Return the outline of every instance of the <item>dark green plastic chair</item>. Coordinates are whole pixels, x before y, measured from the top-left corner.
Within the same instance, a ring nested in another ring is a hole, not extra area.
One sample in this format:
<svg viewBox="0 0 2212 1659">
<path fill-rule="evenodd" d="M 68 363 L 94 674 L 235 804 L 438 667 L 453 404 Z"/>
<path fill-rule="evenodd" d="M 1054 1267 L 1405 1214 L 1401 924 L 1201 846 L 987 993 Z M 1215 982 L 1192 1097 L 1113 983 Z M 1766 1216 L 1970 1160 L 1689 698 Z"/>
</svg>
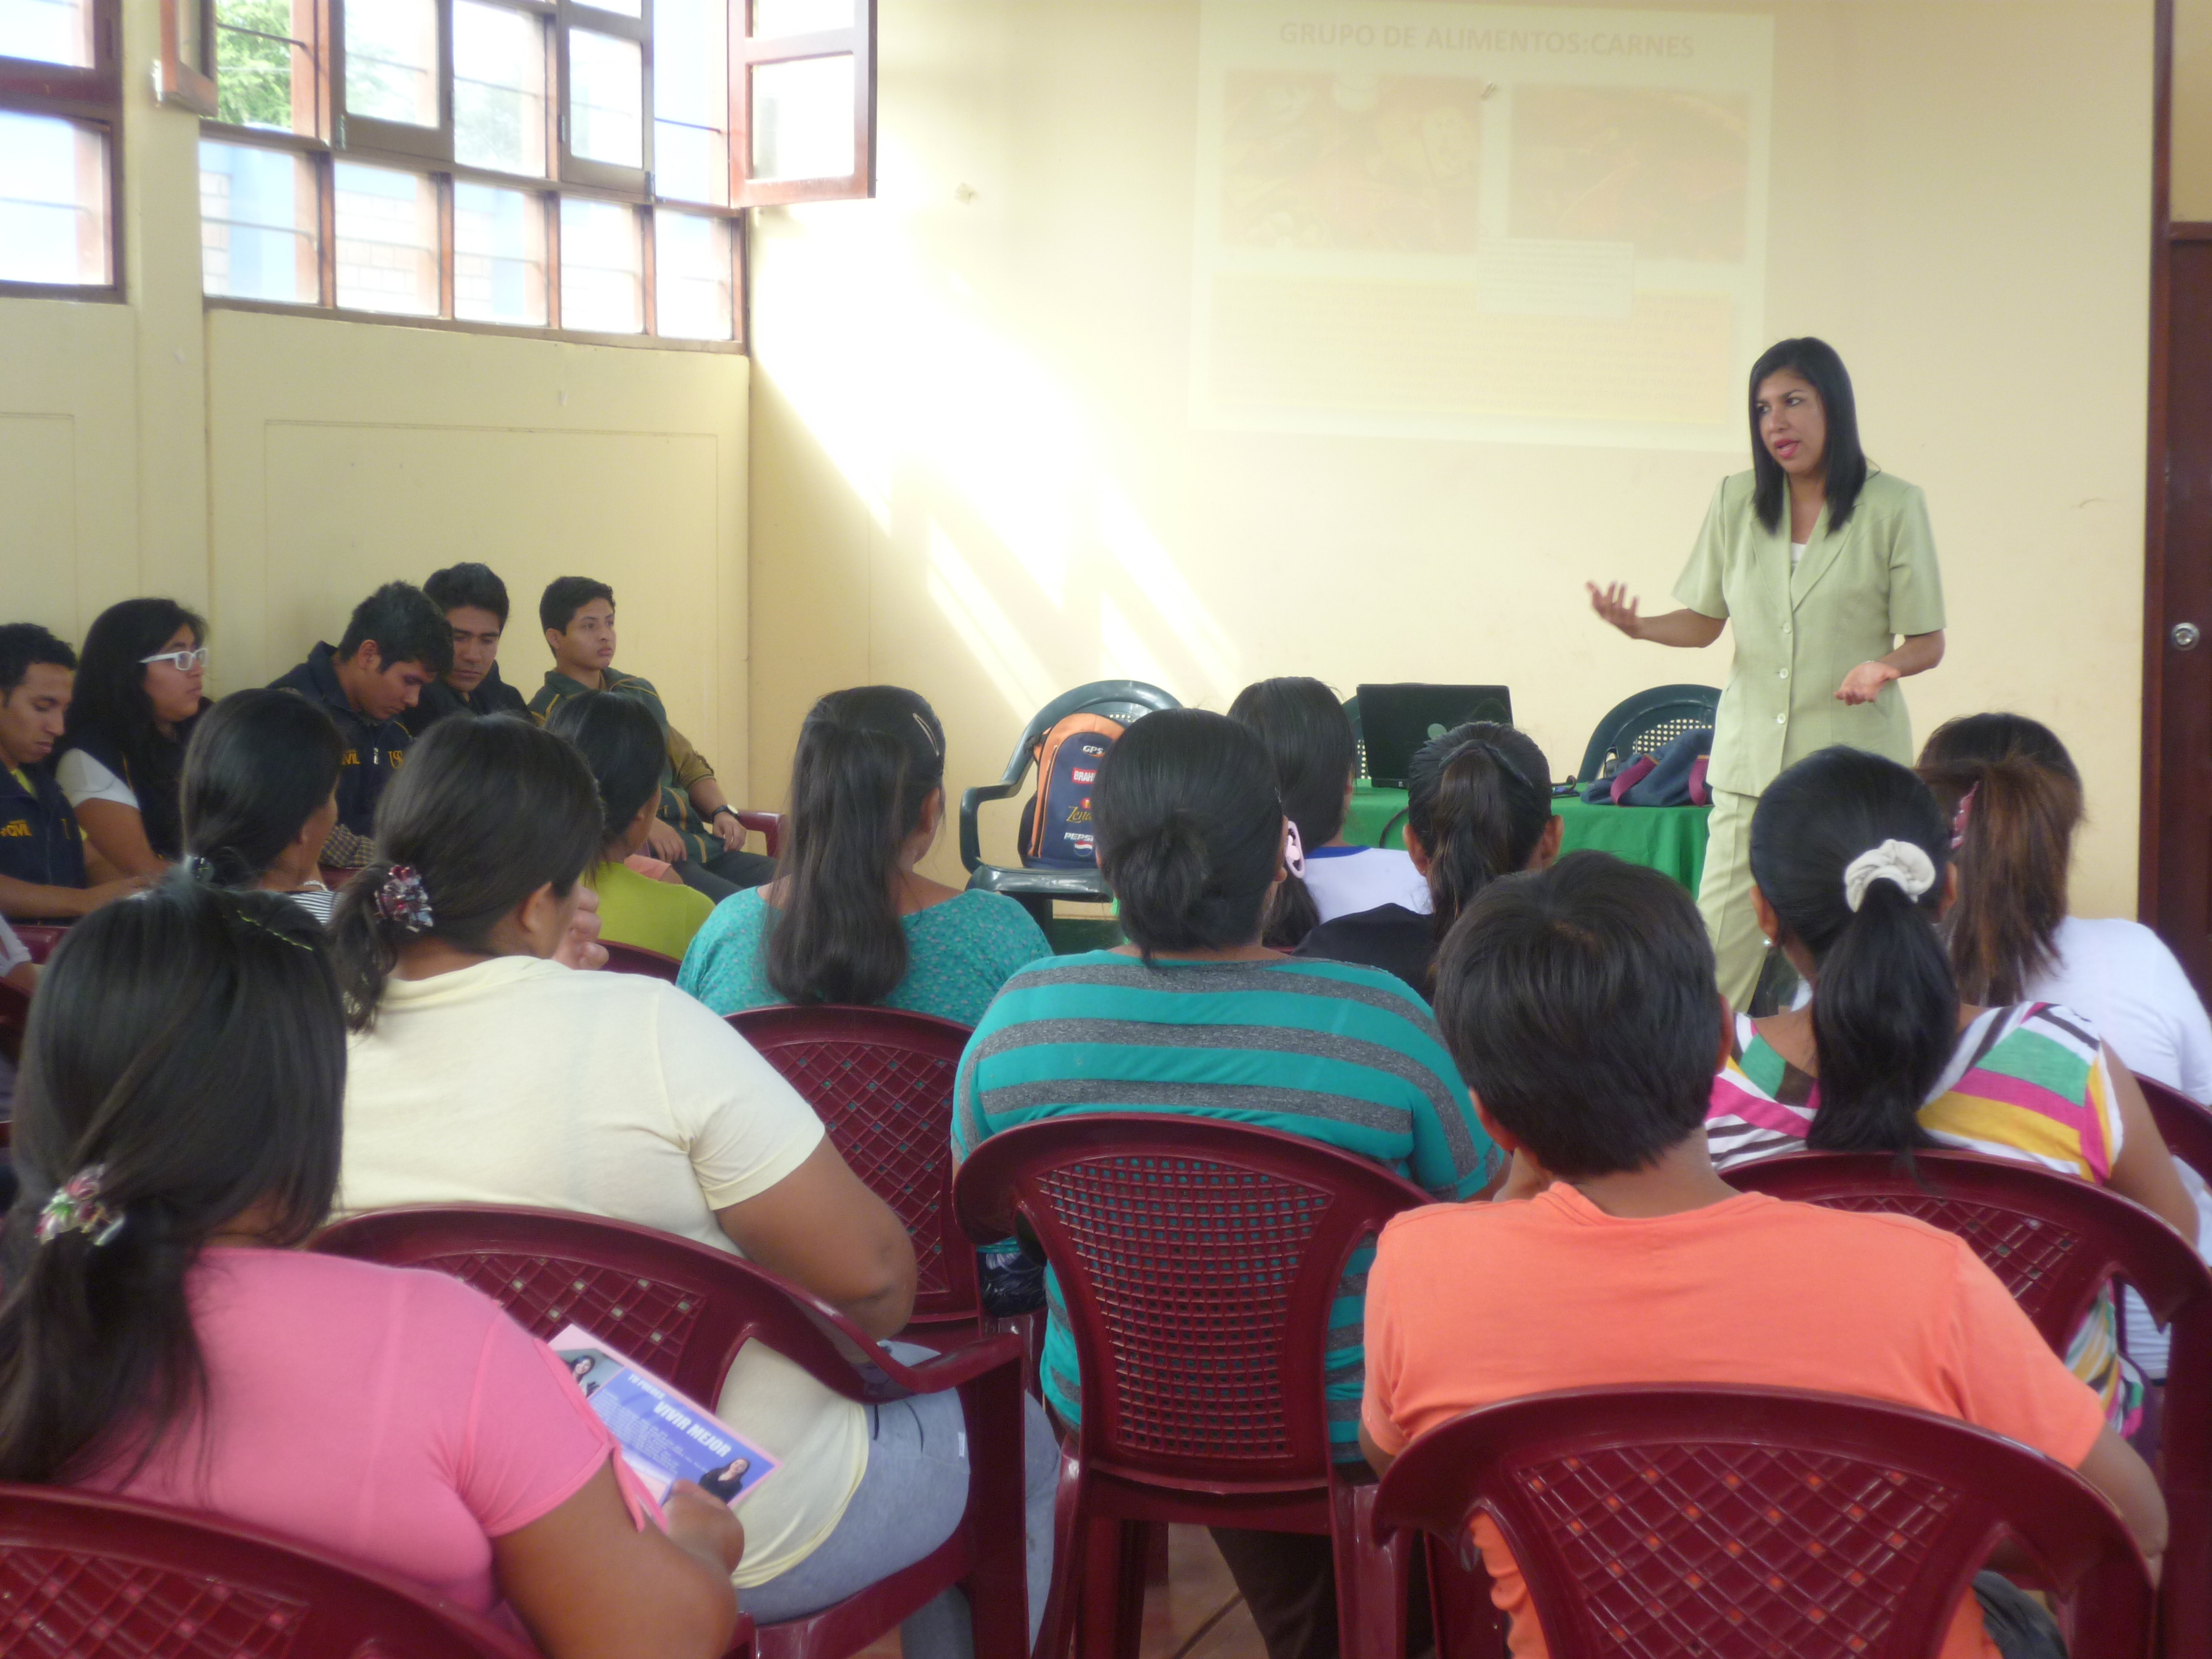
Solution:
<svg viewBox="0 0 2212 1659">
<path fill-rule="evenodd" d="M 1594 731 L 1576 778 L 1578 784 L 1589 785 L 1640 755 L 1655 754 L 1682 732 L 1714 726 L 1721 693 L 1717 689 L 1697 684 L 1676 684 L 1651 688 L 1620 702 L 1600 720 Z"/>
<path fill-rule="evenodd" d="M 1095 870 L 1011 868 L 983 863 L 980 848 L 979 811 L 984 803 L 1013 797 L 1022 789 L 1035 763 L 1035 750 L 1052 727 L 1070 714 L 1088 713 L 1103 715 L 1127 726 L 1146 714 L 1182 707 L 1171 694 L 1148 684 L 1130 679 L 1093 682 L 1062 694 L 1033 716 L 1018 738 L 1000 781 L 968 788 L 962 796 L 959 834 L 962 861 L 970 873 L 968 888 L 1000 893 L 1020 902 L 1050 934 L 1054 900 L 1103 903 L 1112 897 L 1102 875 Z"/>
</svg>

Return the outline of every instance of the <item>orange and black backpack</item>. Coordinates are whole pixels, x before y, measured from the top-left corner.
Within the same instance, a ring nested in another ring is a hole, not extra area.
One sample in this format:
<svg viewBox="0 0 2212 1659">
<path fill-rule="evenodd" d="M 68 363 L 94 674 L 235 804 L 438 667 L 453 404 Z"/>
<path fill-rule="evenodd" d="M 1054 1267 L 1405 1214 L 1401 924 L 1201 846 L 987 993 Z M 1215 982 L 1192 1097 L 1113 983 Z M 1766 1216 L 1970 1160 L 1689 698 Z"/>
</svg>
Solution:
<svg viewBox="0 0 2212 1659">
<path fill-rule="evenodd" d="M 1021 854 L 1024 867 L 1082 869 L 1096 868 L 1096 851 L 1092 829 L 1092 801 L 1099 766 L 1124 727 L 1115 720 L 1093 713 L 1074 713 L 1063 717 L 1042 738 L 1034 751 L 1038 770 L 1038 788 L 1024 810 Z"/>
</svg>

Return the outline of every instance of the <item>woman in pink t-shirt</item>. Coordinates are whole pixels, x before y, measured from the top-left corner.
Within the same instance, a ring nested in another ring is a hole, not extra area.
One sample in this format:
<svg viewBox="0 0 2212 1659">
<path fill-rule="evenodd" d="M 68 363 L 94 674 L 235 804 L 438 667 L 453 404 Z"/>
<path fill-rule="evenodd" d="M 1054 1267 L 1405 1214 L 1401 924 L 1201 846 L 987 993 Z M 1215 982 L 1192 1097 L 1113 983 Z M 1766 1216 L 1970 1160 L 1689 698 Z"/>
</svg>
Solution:
<svg viewBox="0 0 2212 1659">
<path fill-rule="evenodd" d="M 327 1216 L 338 1171 L 346 1043 L 340 994 L 314 921 L 277 894 L 221 891 L 178 878 L 139 902 L 108 907 L 71 932 L 46 977 L 29 1032 L 13 1145 L 22 1188 L 6 1232 L 5 1300 L 0 1303 L 0 1480 L 88 1486 L 255 1524 L 393 1573 L 482 1613 L 508 1605 L 551 1659 L 722 1654 L 735 1623 L 729 1575 L 743 1548 L 731 1510 L 692 1487 L 672 1492 L 663 1531 L 621 1474 L 615 1443 L 557 1360 L 479 1292 L 442 1277 L 294 1250 Z"/>
</svg>

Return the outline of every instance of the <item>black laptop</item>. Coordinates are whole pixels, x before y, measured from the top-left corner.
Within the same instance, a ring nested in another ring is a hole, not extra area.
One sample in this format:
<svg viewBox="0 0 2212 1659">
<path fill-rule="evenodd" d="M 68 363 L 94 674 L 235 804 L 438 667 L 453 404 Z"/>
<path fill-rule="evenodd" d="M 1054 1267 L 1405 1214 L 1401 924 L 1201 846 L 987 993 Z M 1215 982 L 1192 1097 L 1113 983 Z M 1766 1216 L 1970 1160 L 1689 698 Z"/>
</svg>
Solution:
<svg viewBox="0 0 2212 1659">
<path fill-rule="evenodd" d="M 1412 757 L 1424 744 L 1468 721 L 1485 720 L 1511 724 L 1510 691 L 1504 685 L 1454 685 L 1420 684 L 1360 684 L 1356 687 L 1369 778 L 1376 785 L 1404 788 Z"/>
</svg>

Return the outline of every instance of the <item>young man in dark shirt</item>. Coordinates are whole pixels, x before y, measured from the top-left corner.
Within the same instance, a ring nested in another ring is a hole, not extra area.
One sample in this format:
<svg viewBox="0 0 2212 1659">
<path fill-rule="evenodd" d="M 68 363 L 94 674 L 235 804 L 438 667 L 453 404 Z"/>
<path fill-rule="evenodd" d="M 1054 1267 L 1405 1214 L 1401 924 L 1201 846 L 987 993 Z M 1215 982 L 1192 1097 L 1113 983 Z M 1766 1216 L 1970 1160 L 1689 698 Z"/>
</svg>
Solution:
<svg viewBox="0 0 2212 1659">
<path fill-rule="evenodd" d="M 76 817 L 53 776 L 48 758 L 63 734 L 65 714 L 71 700 L 76 658 L 70 647 L 44 628 L 30 623 L 0 625 L 0 915 L 23 920 L 72 919 L 145 886 L 143 878 L 90 883 L 85 844 Z"/>
<path fill-rule="evenodd" d="M 358 868 L 370 862 L 374 810 L 387 781 L 401 764 L 412 737 L 398 717 L 416 704 L 423 690 L 450 668 L 453 658 L 452 630 L 443 613 L 419 588 L 394 581 L 382 586 L 356 608 L 337 647 L 319 641 L 304 662 L 272 684 L 319 702 L 336 720 L 345 743 L 337 788 L 339 819 L 319 858 L 325 867 Z"/>
<path fill-rule="evenodd" d="M 668 862 L 684 883 L 715 900 L 770 880 L 776 871 L 774 860 L 742 851 L 746 833 L 705 758 L 669 723 L 665 708 L 651 681 L 611 668 L 616 643 L 614 599 L 611 586 L 590 578 L 563 577 L 549 585 L 540 601 L 540 622 L 556 662 L 528 708 L 542 723 L 565 698 L 585 691 L 605 690 L 635 697 L 649 706 L 665 736 L 668 763 L 662 778 L 662 805 L 644 850 Z"/>
<path fill-rule="evenodd" d="M 424 594 L 444 613 L 451 631 L 453 655 L 450 669 L 424 690 L 416 707 L 400 717 L 412 736 L 419 738 L 430 725 L 450 714 L 526 714 L 528 708 L 522 695 L 502 681 L 495 659 L 509 612 L 509 598 L 503 581 L 489 567 L 478 562 L 462 562 L 435 571 L 424 584 Z"/>
</svg>

